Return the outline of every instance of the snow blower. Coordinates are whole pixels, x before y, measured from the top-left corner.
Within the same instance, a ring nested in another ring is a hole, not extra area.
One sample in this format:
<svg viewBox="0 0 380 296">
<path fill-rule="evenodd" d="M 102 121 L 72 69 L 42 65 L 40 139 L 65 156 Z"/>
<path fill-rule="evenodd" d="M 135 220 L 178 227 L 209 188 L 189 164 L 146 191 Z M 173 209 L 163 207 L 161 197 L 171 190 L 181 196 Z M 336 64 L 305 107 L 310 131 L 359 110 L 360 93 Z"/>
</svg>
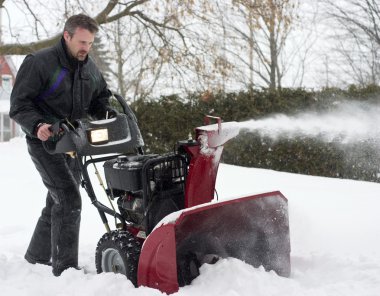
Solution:
<svg viewBox="0 0 380 296">
<path fill-rule="evenodd" d="M 100 239 L 97 245 L 95 260 L 97 272 L 112 272 L 124 274 L 136 286 L 152 287 L 169 294 L 178 291 L 179 287 L 189 284 L 199 273 L 200 266 L 205 263 L 212 264 L 221 258 L 234 257 L 256 267 L 263 266 L 267 271 L 274 270 L 279 276 L 290 276 L 290 246 L 287 199 L 278 191 L 254 195 L 223 201 L 215 201 L 215 183 L 224 143 L 238 135 L 239 130 L 234 122 L 222 123 L 220 118 L 207 116 L 204 125 L 195 129 L 195 140 L 179 141 L 175 150 L 162 155 L 143 153 L 144 143 L 134 115 L 124 99 L 120 96 L 116 96 L 124 111 L 113 118 L 93 121 L 85 119 L 73 122 L 61 121 L 56 128 L 59 140 L 52 145 L 45 144 L 45 149 L 50 153 L 70 153 L 78 159 L 82 173 L 82 185 L 99 213 L 107 232 Z M 105 185 L 97 169 L 95 171 L 110 202 L 110 208 L 98 200 L 89 175 L 89 165 L 103 164 L 105 180 Z M 115 229 L 111 230 L 106 216 L 115 218 Z M 117 204 L 117 211 L 113 205 L 114 200 Z"/>
</svg>

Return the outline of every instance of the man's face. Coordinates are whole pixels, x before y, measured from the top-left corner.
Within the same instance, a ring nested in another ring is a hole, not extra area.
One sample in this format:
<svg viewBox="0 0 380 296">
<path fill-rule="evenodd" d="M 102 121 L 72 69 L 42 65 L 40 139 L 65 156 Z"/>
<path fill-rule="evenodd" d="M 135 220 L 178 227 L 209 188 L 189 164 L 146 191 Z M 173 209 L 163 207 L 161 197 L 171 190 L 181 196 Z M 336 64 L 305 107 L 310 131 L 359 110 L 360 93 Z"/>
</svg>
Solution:
<svg viewBox="0 0 380 296">
<path fill-rule="evenodd" d="M 87 56 L 94 41 L 95 36 L 96 35 L 85 29 L 81 28 L 77 28 L 74 33 L 71 37 L 67 31 L 64 32 L 64 38 L 68 49 L 72 56 L 81 61 L 85 60 Z"/>
</svg>

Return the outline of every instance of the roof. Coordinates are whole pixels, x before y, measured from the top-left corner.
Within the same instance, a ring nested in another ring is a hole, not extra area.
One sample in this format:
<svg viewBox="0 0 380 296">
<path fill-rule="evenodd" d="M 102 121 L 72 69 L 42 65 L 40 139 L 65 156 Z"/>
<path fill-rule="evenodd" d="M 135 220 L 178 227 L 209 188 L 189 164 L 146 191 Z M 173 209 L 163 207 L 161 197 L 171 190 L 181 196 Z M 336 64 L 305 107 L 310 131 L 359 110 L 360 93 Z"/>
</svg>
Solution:
<svg viewBox="0 0 380 296">
<path fill-rule="evenodd" d="M 7 55 L 5 56 L 4 57 L 5 61 L 6 61 L 11 71 L 13 76 L 16 77 L 17 71 L 15 64 L 14 65 L 13 60 L 11 56 Z"/>
</svg>

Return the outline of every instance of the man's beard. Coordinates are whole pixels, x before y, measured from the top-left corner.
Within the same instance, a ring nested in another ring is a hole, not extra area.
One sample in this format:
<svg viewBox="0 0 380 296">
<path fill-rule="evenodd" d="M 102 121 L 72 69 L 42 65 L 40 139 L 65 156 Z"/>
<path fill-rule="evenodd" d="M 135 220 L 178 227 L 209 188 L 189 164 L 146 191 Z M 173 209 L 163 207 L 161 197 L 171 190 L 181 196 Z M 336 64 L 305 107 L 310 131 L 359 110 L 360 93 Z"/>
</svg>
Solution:
<svg viewBox="0 0 380 296">
<path fill-rule="evenodd" d="M 79 51 L 76 56 L 76 58 L 80 61 L 84 61 L 86 58 L 88 53 L 84 51 Z"/>
</svg>

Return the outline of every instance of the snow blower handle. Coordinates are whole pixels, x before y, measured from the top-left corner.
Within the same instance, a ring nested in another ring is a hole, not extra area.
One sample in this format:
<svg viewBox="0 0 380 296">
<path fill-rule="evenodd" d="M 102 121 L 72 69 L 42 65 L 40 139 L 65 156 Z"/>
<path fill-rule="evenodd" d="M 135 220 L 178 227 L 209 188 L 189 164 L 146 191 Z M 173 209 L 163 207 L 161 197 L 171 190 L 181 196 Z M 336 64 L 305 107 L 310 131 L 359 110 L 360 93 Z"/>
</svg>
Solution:
<svg viewBox="0 0 380 296">
<path fill-rule="evenodd" d="M 54 136 L 59 135 L 61 135 L 66 132 L 66 133 L 70 131 L 70 129 L 68 125 L 72 126 L 71 124 L 66 121 L 68 120 L 60 120 L 58 121 L 49 127 L 49 129 L 53 134 Z"/>
<path fill-rule="evenodd" d="M 66 153 L 74 151 L 74 146 L 70 137 L 70 133 L 74 133 L 77 137 L 79 135 L 72 124 L 65 119 L 63 119 L 56 122 L 48 128 L 54 135 L 47 141 L 42 142 L 44 149 L 50 154 L 62 153 Z M 61 145 L 61 141 L 66 142 L 62 145 Z M 61 146 L 65 148 L 62 151 Z M 59 142 L 59 150 L 57 146 Z"/>
</svg>

